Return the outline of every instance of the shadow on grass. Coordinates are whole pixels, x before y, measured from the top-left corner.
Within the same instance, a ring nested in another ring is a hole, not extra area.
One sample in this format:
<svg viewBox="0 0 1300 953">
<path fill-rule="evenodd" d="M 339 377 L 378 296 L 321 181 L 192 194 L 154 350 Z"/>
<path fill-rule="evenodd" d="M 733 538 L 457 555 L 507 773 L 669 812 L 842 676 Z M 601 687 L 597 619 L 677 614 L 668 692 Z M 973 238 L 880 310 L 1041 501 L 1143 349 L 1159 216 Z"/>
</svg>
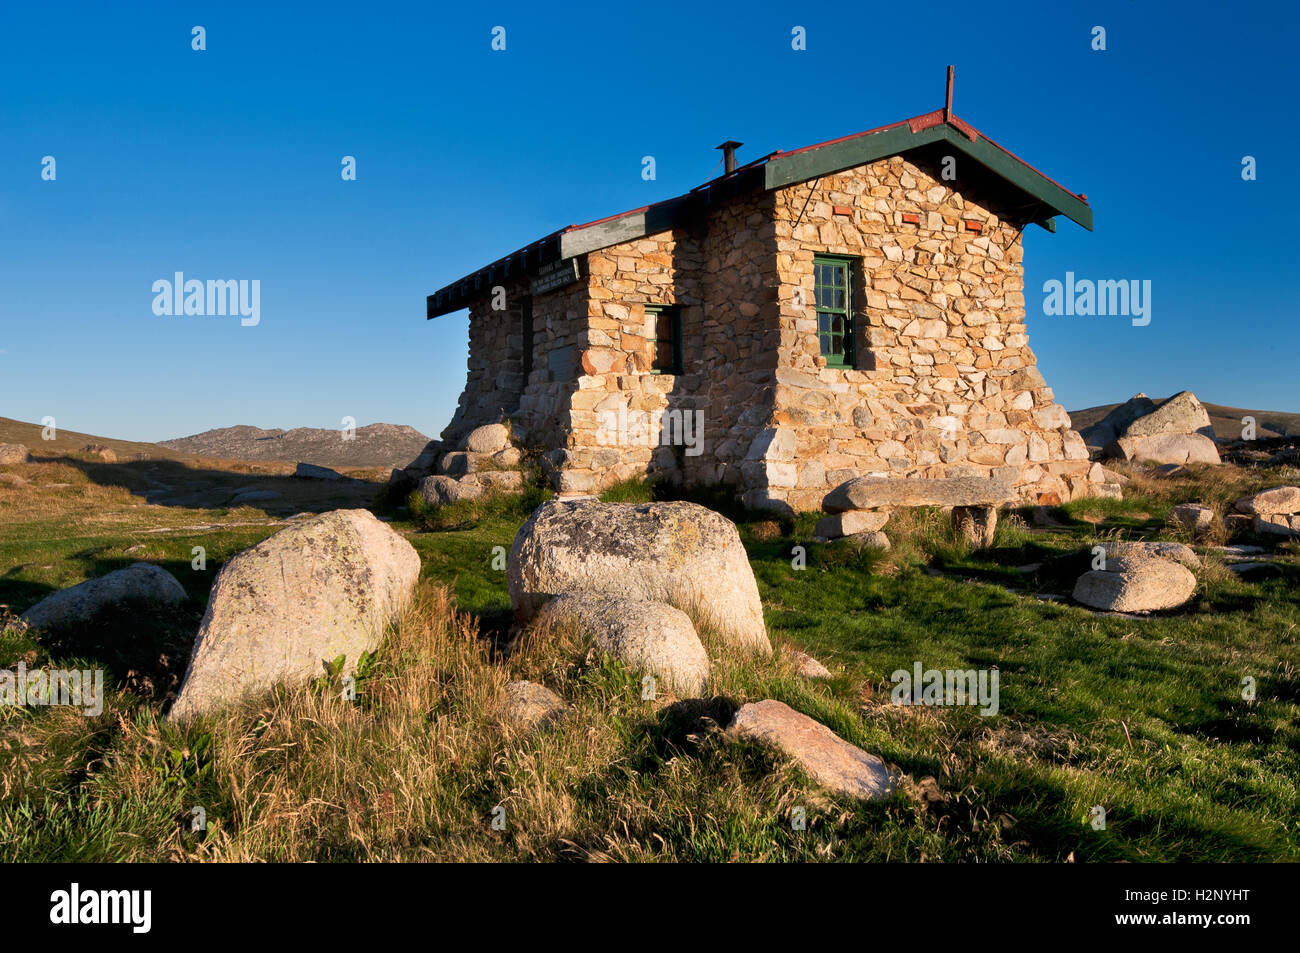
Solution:
<svg viewBox="0 0 1300 953">
<path fill-rule="evenodd" d="M 318 512 L 347 507 L 369 507 L 382 492 L 382 484 L 346 477 L 336 480 L 319 480 L 261 471 L 263 467 L 283 467 L 283 462 L 232 462 L 232 469 L 194 467 L 169 459 L 138 460 L 113 463 L 88 460 L 73 456 L 33 457 L 35 463 L 63 465 L 80 471 L 90 483 L 98 486 L 123 489 L 148 504 L 183 509 L 214 509 L 248 507 L 272 516 L 301 511 Z M 279 494 L 275 499 L 234 504 L 234 498 L 242 488 Z"/>
</svg>

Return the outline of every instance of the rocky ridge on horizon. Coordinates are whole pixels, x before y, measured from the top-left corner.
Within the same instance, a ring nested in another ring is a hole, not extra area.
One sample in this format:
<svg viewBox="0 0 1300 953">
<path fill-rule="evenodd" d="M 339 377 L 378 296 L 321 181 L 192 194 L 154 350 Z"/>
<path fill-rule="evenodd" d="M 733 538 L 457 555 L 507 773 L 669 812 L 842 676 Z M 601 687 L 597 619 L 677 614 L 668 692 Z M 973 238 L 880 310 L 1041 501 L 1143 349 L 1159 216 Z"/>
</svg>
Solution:
<svg viewBox="0 0 1300 953">
<path fill-rule="evenodd" d="M 429 438 L 412 427 L 383 423 L 375 423 L 356 428 L 351 439 L 345 439 L 342 430 L 313 428 L 267 429 L 244 425 L 209 430 L 199 434 L 158 442 L 158 446 L 195 455 L 235 459 L 301 462 L 331 467 L 404 467 L 417 457 L 429 442 Z"/>
</svg>

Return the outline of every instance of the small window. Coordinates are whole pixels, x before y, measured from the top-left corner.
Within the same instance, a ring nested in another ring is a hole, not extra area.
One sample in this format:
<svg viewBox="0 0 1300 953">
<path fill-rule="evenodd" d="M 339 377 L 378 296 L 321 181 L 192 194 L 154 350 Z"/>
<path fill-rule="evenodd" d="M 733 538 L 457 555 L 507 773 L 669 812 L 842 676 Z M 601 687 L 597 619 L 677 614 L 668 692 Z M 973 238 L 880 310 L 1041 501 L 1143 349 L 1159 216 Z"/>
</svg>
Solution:
<svg viewBox="0 0 1300 953">
<path fill-rule="evenodd" d="M 682 373 L 681 317 L 679 308 L 672 306 L 646 306 L 647 319 L 654 322 L 652 334 L 650 341 L 652 352 L 652 373 L 677 374 Z"/>
<path fill-rule="evenodd" d="M 815 299 L 821 355 L 826 358 L 828 366 L 854 367 L 853 319 L 851 274 L 851 259 L 818 256 L 814 258 Z"/>
<path fill-rule="evenodd" d="M 525 388 L 534 366 L 534 336 L 533 303 L 532 297 L 525 297 L 522 302 L 521 311 L 522 365 L 522 374 Z"/>
</svg>

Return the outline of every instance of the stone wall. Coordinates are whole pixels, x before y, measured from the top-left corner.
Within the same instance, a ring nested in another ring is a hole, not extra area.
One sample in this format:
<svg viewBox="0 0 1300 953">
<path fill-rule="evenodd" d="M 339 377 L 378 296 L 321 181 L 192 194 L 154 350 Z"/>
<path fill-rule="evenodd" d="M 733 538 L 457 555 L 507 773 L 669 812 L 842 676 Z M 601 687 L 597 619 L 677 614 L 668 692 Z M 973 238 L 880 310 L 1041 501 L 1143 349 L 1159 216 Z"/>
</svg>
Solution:
<svg viewBox="0 0 1300 953">
<path fill-rule="evenodd" d="M 456 415 L 443 438 L 455 440 L 474 427 L 510 416 L 518 432 L 543 449 L 557 489 L 567 493 L 593 492 L 629 477 L 645 475 L 696 484 L 734 486 L 749 506 L 817 510 L 828 490 L 855 476 L 998 476 L 1012 480 L 1029 503 L 1064 501 L 1090 492 L 1087 450 L 1039 373 L 1025 335 L 1021 227 L 992 197 L 950 188 L 924 160 L 896 157 L 782 189 L 743 195 L 711 209 L 707 221 L 598 250 L 580 258 L 580 282 L 534 299 L 534 362 L 527 382 L 522 379 L 521 300 L 527 284 L 507 286 L 507 311 L 492 311 L 489 291 L 471 307 L 469 377 Z M 813 290 L 813 257 L 819 253 L 852 257 L 857 346 L 854 368 L 827 367 L 819 352 Z M 682 317 L 682 374 L 653 373 L 651 305 L 678 306 Z M 661 446 L 661 423 L 700 413 L 703 429 Z M 698 456 L 681 444 L 693 435 L 703 442 Z"/>
<path fill-rule="evenodd" d="M 1026 501 L 1061 501 L 1087 492 L 1089 465 L 1086 449 L 1037 369 L 1025 335 L 1021 222 L 1008 221 L 994 199 L 953 190 L 939 180 L 938 171 L 898 156 L 776 191 L 776 244 L 782 327 L 775 405 L 765 450 L 771 498 L 801 509 L 816 509 L 827 490 L 857 475 L 1011 477 Z M 855 368 L 828 367 L 819 352 L 814 303 L 813 258 L 818 252 L 854 258 L 854 300 L 857 346 Z"/>
</svg>

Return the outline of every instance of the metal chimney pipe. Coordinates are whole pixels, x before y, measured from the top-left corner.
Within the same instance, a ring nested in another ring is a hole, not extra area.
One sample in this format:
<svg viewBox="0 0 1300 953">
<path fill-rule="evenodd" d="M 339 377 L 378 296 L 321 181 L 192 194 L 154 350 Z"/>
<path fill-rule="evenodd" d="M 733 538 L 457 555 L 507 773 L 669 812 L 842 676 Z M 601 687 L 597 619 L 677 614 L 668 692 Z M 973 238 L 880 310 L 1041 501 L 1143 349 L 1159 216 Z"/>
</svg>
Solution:
<svg viewBox="0 0 1300 953">
<path fill-rule="evenodd" d="M 723 150 L 724 156 L 724 162 L 725 174 L 730 174 L 735 171 L 736 167 L 735 150 L 744 144 L 730 139 L 715 148 Z"/>
</svg>

